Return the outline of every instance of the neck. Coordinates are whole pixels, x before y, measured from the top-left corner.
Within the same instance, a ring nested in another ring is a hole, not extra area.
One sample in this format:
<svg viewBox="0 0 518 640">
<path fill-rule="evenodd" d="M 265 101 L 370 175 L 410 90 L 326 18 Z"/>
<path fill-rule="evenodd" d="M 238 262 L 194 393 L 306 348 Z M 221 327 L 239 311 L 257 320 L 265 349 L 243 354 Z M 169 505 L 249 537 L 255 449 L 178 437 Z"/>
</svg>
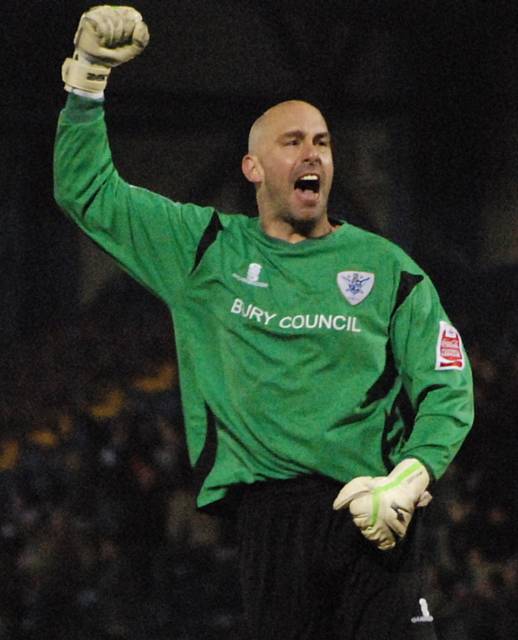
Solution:
<svg viewBox="0 0 518 640">
<path fill-rule="evenodd" d="M 275 219 L 271 220 L 266 219 L 260 216 L 262 229 L 265 234 L 273 238 L 283 240 L 289 243 L 296 243 L 311 238 L 315 239 L 323 237 L 333 232 L 337 228 L 333 226 L 326 215 L 317 221 L 313 220 L 308 221 Z"/>
</svg>

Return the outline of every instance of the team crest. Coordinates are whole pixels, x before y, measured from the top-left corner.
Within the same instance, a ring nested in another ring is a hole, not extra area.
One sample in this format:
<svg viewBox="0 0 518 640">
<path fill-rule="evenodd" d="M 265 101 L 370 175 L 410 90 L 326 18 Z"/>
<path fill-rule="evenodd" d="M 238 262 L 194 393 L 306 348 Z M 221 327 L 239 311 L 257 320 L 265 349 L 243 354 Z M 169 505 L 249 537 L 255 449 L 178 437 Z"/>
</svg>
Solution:
<svg viewBox="0 0 518 640">
<path fill-rule="evenodd" d="M 370 293 L 374 285 L 375 275 L 369 272 L 345 271 L 337 273 L 337 284 L 342 294 L 351 305 L 356 305 L 363 301 Z"/>
</svg>

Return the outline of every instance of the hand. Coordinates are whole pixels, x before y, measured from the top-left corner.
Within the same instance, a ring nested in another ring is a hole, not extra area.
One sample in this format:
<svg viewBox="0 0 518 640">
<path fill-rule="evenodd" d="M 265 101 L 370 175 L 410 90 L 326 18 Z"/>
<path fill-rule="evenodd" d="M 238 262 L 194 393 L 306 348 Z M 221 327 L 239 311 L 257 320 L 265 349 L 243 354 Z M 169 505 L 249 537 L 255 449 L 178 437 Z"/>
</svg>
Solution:
<svg viewBox="0 0 518 640">
<path fill-rule="evenodd" d="M 433 499 L 426 489 L 430 479 L 426 468 L 417 459 L 406 459 L 397 465 L 387 477 L 358 477 L 346 484 L 335 499 L 332 507 L 336 510 L 349 507 L 354 522 L 364 536 L 382 550 L 392 549 L 398 540 L 405 536 L 416 507 L 424 507 Z"/>
<path fill-rule="evenodd" d="M 68 91 L 74 88 L 91 93 L 99 93 L 105 89 L 111 68 L 127 62 L 141 53 L 149 42 L 149 33 L 140 13 L 131 7 L 100 5 L 92 8 L 82 15 L 74 39 L 75 50 L 72 58 L 67 58 L 62 69 L 62 77 Z"/>
</svg>

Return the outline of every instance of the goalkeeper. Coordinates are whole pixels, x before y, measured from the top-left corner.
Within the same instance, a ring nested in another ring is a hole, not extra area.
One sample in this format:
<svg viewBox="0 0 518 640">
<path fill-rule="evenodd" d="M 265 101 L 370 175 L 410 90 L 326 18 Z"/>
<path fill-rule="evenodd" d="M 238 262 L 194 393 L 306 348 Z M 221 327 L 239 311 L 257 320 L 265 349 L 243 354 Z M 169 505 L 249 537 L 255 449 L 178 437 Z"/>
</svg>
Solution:
<svg viewBox="0 0 518 640">
<path fill-rule="evenodd" d="M 470 369 L 459 334 L 449 320 L 427 275 L 397 245 L 328 215 L 327 204 L 334 172 L 329 130 L 321 112 L 306 102 L 292 100 L 273 106 L 253 123 L 242 165 L 243 175 L 255 187 L 258 218 L 226 214 L 213 208 L 179 203 L 125 182 L 113 165 L 104 118 L 104 94 L 112 69 L 143 52 L 150 37 L 140 14 L 130 7 L 97 6 L 81 16 L 72 56 L 63 64 L 62 75 L 69 98 L 59 120 L 55 151 L 55 198 L 63 210 L 125 270 L 164 301 L 173 315 L 189 454 L 199 486 L 198 505 L 202 509 L 235 508 L 238 526 L 243 600 L 250 637 L 256 640 L 379 640 L 435 637 L 422 579 L 422 535 L 430 485 L 442 475 L 464 441 L 474 419 Z"/>
</svg>

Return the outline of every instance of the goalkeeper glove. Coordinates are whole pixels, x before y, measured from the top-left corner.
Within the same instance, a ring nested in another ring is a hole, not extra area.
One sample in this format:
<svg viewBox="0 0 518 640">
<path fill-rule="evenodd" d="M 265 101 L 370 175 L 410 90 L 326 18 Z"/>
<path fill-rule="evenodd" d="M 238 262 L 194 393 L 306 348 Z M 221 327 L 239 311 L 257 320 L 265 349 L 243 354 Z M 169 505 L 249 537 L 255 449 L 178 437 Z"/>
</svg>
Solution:
<svg viewBox="0 0 518 640">
<path fill-rule="evenodd" d="M 140 13 L 131 7 L 102 5 L 93 7 L 82 15 L 74 39 L 75 49 L 72 58 L 66 58 L 62 68 L 62 77 L 67 91 L 74 89 L 98 94 L 104 91 L 111 68 L 128 61 L 140 54 L 148 44 L 149 33 Z"/>
<path fill-rule="evenodd" d="M 433 499 L 426 489 L 430 480 L 428 472 L 422 463 L 412 458 L 401 461 L 387 477 L 357 477 L 344 486 L 333 503 L 333 508 L 337 510 L 348 507 L 355 523 L 366 538 L 382 550 L 392 549 L 396 544 L 397 539 L 402 539 L 406 533 L 416 507 L 426 506 Z"/>
</svg>

